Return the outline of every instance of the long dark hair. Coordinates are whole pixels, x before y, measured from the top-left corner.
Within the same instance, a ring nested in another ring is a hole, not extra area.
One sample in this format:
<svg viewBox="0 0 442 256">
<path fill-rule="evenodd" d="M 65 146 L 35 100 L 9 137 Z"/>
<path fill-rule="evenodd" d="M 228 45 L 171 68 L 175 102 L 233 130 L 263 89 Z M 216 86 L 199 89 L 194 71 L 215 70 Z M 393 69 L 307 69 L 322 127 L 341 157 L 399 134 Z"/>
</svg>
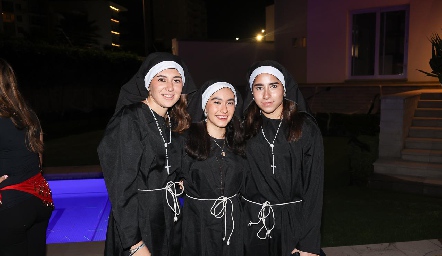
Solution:
<svg viewBox="0 0 442 256">
<path fill-rule="evenodd" d="M 192 123 L 188 131 L 187 141 L 185 147 L 186 153 L 190 156 L 200 161 L 205 160 L 209 157 L 210 151 L 211 138 L 207 130 L 205 120 L 197 123 Z M 226 146 L 230 149 L 236 154 L 245 157 L 245 145 L 244 134 L 242 124 L 239 119 L 234 115 L 231 120 L 226 127 L 225 139 L 226 141 Z"/>
<path fill-rule="evenodd" d="M 296 141 L 300 139 L 302 135 L 302 128 L 305 117 L 306 119 L 306 114 L 303 112 L 298 112 L 295 102 L 285 99 L 284 98 L 283 103 L 283 109 L 282 113 L 283 123 L 287 124 L 288 128 L 287 141 L 292 142 Z M 245 115 L 245 120 L 244 125 L 245 129 L 246 139 L 249 139 L 257 135 L 262 125 L 262 118 L 260 110 L 256 103 L 253 100 L 250 105 L 247 109 Z"/>
<path fill-rule="evenodd" d="M 27 105 L 18 88 L 16 76 L 12 68 L 5 60 L 0 58 L 0 116 L 6 118 L 10 118 L 16 128 L 21 130 L 26 128 L 26 134 L 25 141 L 30 151 L 37 153 L 43 153 L 43 143 L 40 138 L 41 128 L 38 118 L 29 106 Z"/>
</svg>

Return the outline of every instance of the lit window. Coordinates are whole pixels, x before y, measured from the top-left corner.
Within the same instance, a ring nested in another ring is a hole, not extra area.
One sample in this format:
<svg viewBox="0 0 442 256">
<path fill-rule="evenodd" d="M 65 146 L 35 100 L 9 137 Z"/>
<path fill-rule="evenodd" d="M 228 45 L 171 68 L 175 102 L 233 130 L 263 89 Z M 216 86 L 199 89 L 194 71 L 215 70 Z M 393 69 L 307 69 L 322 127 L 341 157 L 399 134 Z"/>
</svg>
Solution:
<svg viewBox="0 0 442 256">
<path fill-rule="evenodd" d="M 15 17 L 13 13 L 2 13 L 3 22 L 11 23 L 14 22 L 15 18 Z"/>
</svg>

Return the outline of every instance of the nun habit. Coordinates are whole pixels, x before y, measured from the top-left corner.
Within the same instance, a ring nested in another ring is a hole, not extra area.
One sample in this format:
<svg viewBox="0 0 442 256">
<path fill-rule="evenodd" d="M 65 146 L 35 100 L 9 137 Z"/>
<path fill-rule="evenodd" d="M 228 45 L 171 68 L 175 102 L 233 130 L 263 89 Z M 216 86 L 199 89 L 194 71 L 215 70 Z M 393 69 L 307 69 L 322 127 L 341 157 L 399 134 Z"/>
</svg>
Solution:
<svg viewBox="0 0 442 256">
<path fill-rule="evenodd" d="M 206 132 L 196 128 L 197 123 L 206 127 L 204 111 L 207 100 L 217 91 L 223 88 L 231 88 L 235 94 L 237 103 L 235 113 L 241 114 L 241 99 L 228 83 L 211 81 L 204 84 L 195 94 L 189 104 L 188 111 L 191 115 L 193 124 L 188 131 L 188 139 L 194 139 L 203 145 L 205 139 L 210 140 L 210 152 L 207 159 L 199 160 L 185 153 L 183 160 L 183 165 L 180 176 L 184 183 L 186 196 L 184 200 L 183 215 L 182 251 L 181 256 L 201 256 L 205 255 L 218 256 L 232 256 L 243 255 L 243 245 L 241 227 L 241 205 L 239 192 L 243 184 L 244 176 L 247 163 L 244 157 L 237 154 L 228 146 L 227 139 L 215 139 Z"/>
<path fill-rule="evenodd" d="M 177 171 L 181 166 L 181 142 L 176 134 L 170 131 L 165 119 L 154 112 L 145 104 L 141 102 L 148 97 L 147 87 L 151 81 L 145 83 L 145 78 L 152 77 L 163 70 L 169 68 L 176 68 L 183 78 L 183 87 L 182 94 L 187 94 L 196 90 L 186 66 L 178 57 L 168 53 L 153 53 L 148 56 L 132 79 L 121 88 L 115 112 L 108 124 L 103 138 L 98 147 L 98 153 L 112 208 L 109 218 L 105 246 L 105 256 L 130 255 L 130 247 L 142 240 L 153 256 L 178 255 L 180 238 L 175 229 L 179 226 L 174 221 L 180 212 L 175 200 L 174 193 Z M 171 142 L 167 147 L 167 155 L 164 141 Z M 167 162 L 170 167 L 166 168 Z"/>
<path fill-rule="evenodd" d="M 285 68 L 275 61 L 263 61 L 254 64 L 249 71 L 248 76 L 250 87 L 245 104 L 246 111 L 254 100 L 251 90 L 255 77 L 262 73 L 269 73 L 278 78 L 284 86 L 285 92 L 285 99 L 296 103 L 298 114 L 299 123 L 302 127 L 301 138 L 290 143 L 287 139 L 289 128 L 286 120 L 270 119 L 261 114 L 262 124 L 258 133 L 247 141 L 246 153 L 250 168 L 243 191 L 245 255 L 255 256 L 260 255 L 289 255 L 295 249 L 320 255 L 320 231 L 322 210 L 323 176 L 323 146 L 321 133 L 295 81 Z M 272 154 L 270 143 L 274 145 Z"/>
</svg>

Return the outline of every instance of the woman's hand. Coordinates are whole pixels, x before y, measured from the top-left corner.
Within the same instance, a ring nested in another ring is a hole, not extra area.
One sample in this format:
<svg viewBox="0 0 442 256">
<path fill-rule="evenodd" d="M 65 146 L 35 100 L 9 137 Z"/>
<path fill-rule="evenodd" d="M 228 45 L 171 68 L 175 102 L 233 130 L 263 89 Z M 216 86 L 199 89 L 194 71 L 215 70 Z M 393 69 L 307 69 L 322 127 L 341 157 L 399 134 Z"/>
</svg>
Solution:
<svg viewBox="0 0 442 256">
<path fill-rule="evenodd" d="M 0 183 L 7 179 L 8 177 L 8 175 L 2 175 L 4 176 L 0 176 Z"/>
<path fill-rule="evenodd" d="M 319 255 L 306 252 L 303 252 L 295 248 L 291 253 L 292 254 L 296 254 L 294 253 L 299 252 L 300 256 L 319 256 Z"/>
<path fill-rule="evenodd" d="M 0 184 L 2 182 L 8 178 L 8 175 L 2 175 L 4 176 L 0 176 Z M 0 207 L 2 205 L 1 196 L 0 198 Z"/>
<path fill-rule="evenodd" d="M 182 191 L 184 190 L 184 181 L 182 180 L 180 181 L 179 182 L 179 186 Z"/>
</svg>

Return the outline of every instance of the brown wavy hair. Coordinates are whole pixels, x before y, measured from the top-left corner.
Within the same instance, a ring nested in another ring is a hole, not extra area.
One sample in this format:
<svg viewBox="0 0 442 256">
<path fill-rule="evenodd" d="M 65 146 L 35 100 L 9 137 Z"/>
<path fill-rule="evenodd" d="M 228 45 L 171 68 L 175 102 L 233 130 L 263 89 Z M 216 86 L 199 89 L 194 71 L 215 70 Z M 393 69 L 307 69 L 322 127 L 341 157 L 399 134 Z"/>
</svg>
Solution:
<svg viewBox="0 0 442 256">
<path fill-rule="evenodd" d="M 6 118 L 10 118 L 16 128 L 21 130 L 26 129 L 25 143 L 30 151 L 41 154 L 43 151 L 43 143 L 40 138 L 41 128 L 40 123 L 36 115 L 28 105 L 27 105 L 18 88 L 16 76 L 12 68 L 5 60 L 0 58 L 0 117 Z"/>
<path fill-rule="evenodd" d="M 302 135 L 302 128 L 305 117 L 306 119 L 306 114 L 303 112 L 298 112 L 295 102 L 285 99 L 283 101 L 283 109 L 282 114 L 283 122 L 287 124 L 289 129 L 287 136 L 287 141 L 292 142 L 296 141 L 300 139 Z M 253 100 L 245 113 L 245 129 L 246 139 L 249 139 L 257 135 L 262 125 L 262 118 L 259 107 L 257 105 Z"/>
<path fill-rule="evenodd" d="M 170 115 L 172 119 L 175 123 L 173 130 L 175 132 L 181 133 L 183 132 L 189 128 L 191 123 L 191 117 L 189 113 L 187 111 L 187 95 L 182 94 L 179 99 L 174 105 L 171 109 Z"/>
</svg>

